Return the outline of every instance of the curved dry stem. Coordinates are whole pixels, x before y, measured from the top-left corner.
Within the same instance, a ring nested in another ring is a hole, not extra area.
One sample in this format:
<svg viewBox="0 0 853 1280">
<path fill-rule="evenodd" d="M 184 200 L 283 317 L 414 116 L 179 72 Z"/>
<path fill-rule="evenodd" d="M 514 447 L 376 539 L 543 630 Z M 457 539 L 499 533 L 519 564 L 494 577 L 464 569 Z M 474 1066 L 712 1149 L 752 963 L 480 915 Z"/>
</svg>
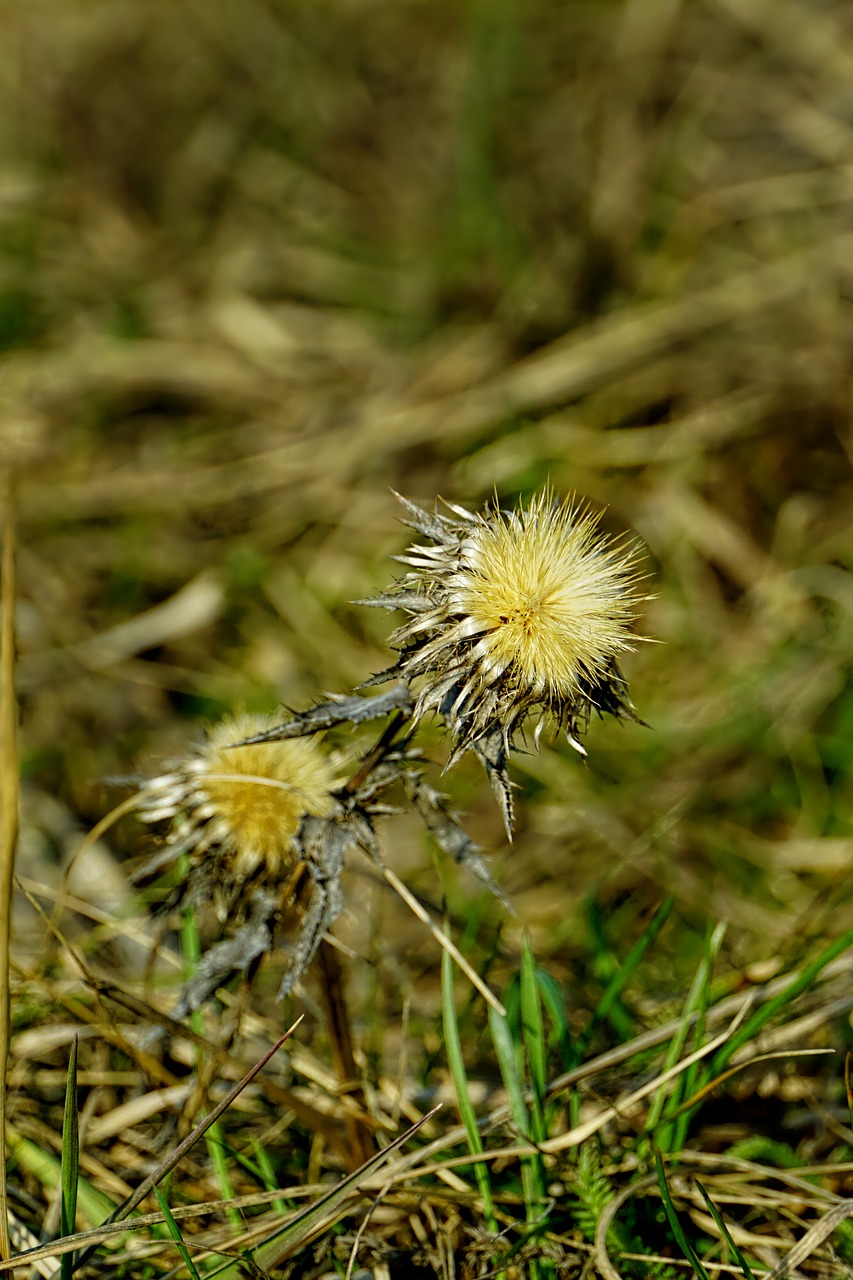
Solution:
<svg viewBox="0 0 853 1280">
<path fill-rule="evenodd" d="M 603 1280 L 622 1280 L 621 1276 L 612 1263 L 607 1252 L 606 1238 L 618 1211 L 627 1200 L 657 1184 L 657 1175 L 648 1175 L 624 1188 L 606 1205 L 599 1216 L 596 1228 L 593 1257 L 596 1268 Z"/>
<path fill-rule="evenodd" d="M 107 814 L 95 824 L 85 836 L 69 861 L 63 876 L 63 885 L 67 884 L 68 879 L 76 861 L 84 852 L 98 841 L 123 816 L 137 807 L 141 799 L 141 793 L 135 793 L 118 804 Z"/>
</svg>

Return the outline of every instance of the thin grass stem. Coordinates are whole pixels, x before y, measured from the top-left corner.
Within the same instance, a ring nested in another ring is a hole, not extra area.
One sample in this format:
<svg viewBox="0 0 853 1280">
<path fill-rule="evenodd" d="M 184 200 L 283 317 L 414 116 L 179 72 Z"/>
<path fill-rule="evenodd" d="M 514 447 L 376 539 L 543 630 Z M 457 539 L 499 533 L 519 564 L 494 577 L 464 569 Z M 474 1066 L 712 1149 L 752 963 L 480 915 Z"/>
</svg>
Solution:
<svg viewBox="0 0 853 1280">
<path fill-rule="evenodd" d="M 8 473 L 3 486 L 3 543 L 0 573 L 0 606 L 2 613 L 0 624 L 0 1257 L 7 1260 L 11 1253 L 8 1229 L 8 1205 L 6 1181 L 6 1140 L 7 1102 L 6 1079 L 10 1039 L 10 954 L 13 884 L 19 817 L 19 775 L 17 733 L 17 707 L 14 687 L 16 578 L 15 572 L 16 495 L 14 477 Z"/>
<path fill-rule="evenodd" d="M 381 869 L 383 877 L 412 911 L 427 927 L 440 946 L 451 955 L 454 961 L 499 1017 L 506 1018 L 506 1010 L 501 1002 L 482 980 L 453 943 L 435 923 L 426 911 L 391 869 L 383 865 Z"/>
<path fill-rule="evenodd" d="M 484 1150 L 470 1096 L 462 1052 L 461 1041 L 453 998 L 453 971 L 450 953 L 445 950 L 442 954 L 442 1001 L 443 1029 L 448 1065 L 453 1083 L 460 1117 L 465 1127 L 471 1152 L 480 1153 Z M 483 1201 L 486 1225 L 490 1231 L 496 1233 L 498 1229 L 487 1164 L 476 1164 L 474 1168 L 481 1197 Z"/>
</svg>

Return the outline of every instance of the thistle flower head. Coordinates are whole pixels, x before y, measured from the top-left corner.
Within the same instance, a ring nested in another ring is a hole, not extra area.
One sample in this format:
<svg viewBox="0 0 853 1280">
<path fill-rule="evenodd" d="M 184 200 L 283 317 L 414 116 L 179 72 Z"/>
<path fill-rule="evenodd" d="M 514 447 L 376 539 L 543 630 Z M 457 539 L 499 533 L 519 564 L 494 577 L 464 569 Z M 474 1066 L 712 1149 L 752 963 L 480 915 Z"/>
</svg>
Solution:
<svg viewBox="0 0 853 1280">
<path fill-rule="evenodd" d="M 239 883 L 260 871 L 274 877 L 294 858 L 294 843 L 304 816 L 323 817 L 332 811 L 335 777 L 332 764 L 313 740 L 308 738 L 235 746 L 243 740 L 264 733 L 274 721 L 268 717 L 244 715 L 223 720 L 208 735 L 207 740 L 173 770 L 146 782 L 138 812 L 144 821 L 173 821 L 167 844 L 170 857 L 157 859 L 161 865 L 183 851 L 195 862 L 214 852 L 230 878 Z"/>
<path fill-rule="evenodd" d="M 369 602 L 402 609 L 409 617 L 390 637 L 401 654 L 392 672 L 418 684 L 414 720 L 433 710 L 444 718 L 455 738 L 450 764 L 469 748 L 481 756 L 500 797 L 509 829 L 511 806 L 504 765 L 514 735 L 530 711 L 541 710 L 537 735 L 549 717 L 564 729 L 575 746 L 593 711 L 632 714 L 617 660 L 637 643 L 631 631 L 639 600 L 636 545 L 612 540 L 600 531 L 597 517 L 569 500 L 559 505 L 547 489 L 525 506 L 509 513 L 495 506 L 478 515 L 448 504 L 449 515 L 430 513 L 403 499 L 411 526 L 430 543 L 415 545 L 399 558 L 410 570 L 388 595 Z"/>
</svg>

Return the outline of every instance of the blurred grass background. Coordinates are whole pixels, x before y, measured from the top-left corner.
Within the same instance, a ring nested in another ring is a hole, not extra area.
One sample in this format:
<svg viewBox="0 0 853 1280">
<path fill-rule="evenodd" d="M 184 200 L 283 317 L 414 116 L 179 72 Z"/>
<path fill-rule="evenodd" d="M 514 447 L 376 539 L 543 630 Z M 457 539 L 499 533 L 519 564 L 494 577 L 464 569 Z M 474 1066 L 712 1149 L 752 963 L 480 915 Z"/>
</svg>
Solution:
<svg viewBox="0 0 853 1280">
<path fill-rule="evenodd" d="M 512 951 L 528 928 L 536 954 L 586 1009 L 662 897 L 675 895 L 674 913 L 654 954 L 639 1015 L 653 1019 L 689 985 L 709 921 L 729 924 L 718 981 L 732 986 L 800 961 L 852 923 L 849 765 L 853 759 L 851 393 L 853 358 L 853 9 L 828 0 L 428 0 L 284 3 L 280 0 L 41 0 L 4 6 L 0 86 L 0 461 L 21 469 L 19 667 L 25 793 L 20 874 L 43 882 L 113 799 L 97 780 L 159 765 L 228 708 L 302 707 L 387 665 L 389 619 L 349 603 L 383 588 L 407 539 L 391 488 L 430 506 L 437 495 L 478 508 L 496 491 L 506 506 L 548 482 L 603 509 L 608 530 L 634 530 L 647 546 L 650 601 L 640 629 L 652 639 L 625 663 L 642 725 L 594 725 L 588 765 L 560 743 L 517 759 L 519 834 L 510 850 L 479 770 L 468 761 L 444 781 L 518 911 L 500 945 Z M 355 876 L 341 935 L 376 961 L 374 1007 L 388 1019 L 387 1070 L 399 1045 L 391 1029 L 405 995 L 434 1012 L 439 966 L 434 943 Z M 388 827 L 387 860 L 424 898 L 497 928 L 500 909 L 433 857 L 418 826 L 404 817 Z M 90 902 L 122 902 L 121 861 L 141 851 L 131 822 L 113 831 Z M 22 957 L 44 926 L 20 911 Z"/>
</svg>

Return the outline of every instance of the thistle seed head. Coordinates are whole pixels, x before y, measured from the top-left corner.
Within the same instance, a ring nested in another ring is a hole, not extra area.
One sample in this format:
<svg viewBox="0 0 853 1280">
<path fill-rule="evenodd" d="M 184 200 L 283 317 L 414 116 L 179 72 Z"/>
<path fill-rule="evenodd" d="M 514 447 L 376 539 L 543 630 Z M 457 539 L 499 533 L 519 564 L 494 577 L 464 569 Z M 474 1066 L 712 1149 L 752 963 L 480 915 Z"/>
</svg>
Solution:
<svg viewBox="0 0 853 1280">
<path fill-rule="evenodd" d="M 417 685 L 414 721 L 432 710 L 444 718 L 456 739 L 450 764 L 469 748 L 495 758 L 496 735 L 506 753 L 527 714 L 539 708 L 541 724 L 551 717 L 581 751 L 578 738 L 593 711 L 632 715 L 617 660 L 637 643 L 631 631 L 638 605 L 638 547 L 630 541 L 611 539 L 600 531 L 598 517 L 569 500 L 559 505 L 547 489 L 525 506 L 509 513 L 494 506 L 479 515 L 448 503 L 449 515 L 427 512 L 403 499 L 411 526 L 430 543 L 414 545 L 398 559 L 410 569 L 387 595 L 374 602 L 402 609 L 409 617 L 390 637 L 400 656 L 392 672 Z M 507 820 L 510 807 L 502 760 L 492 759 L 497 772 Z"/>
<path fill-rule="evenodd" d="M 149 780 L 144 787 L 138 813 L 146 821 L 173 821 L 167 841 L 171 856 L 156 858 L 158 865 L 164 865 L 179 853 L 186 853 L 196 863 L 210 852 L 237 883 L 260 872 L 273 877 L 294 860 L 296 835 L 305 816 L 324 817 L 334 809 L 335 776 L 332 764 L 313 740 L 305 738 L 235 746 L 243 740 L 266 732 L 274 722 L 270 717 L 244 715 L 225 719 L 209 733 L 206 741 L 172 771 Z"/>
</svg>

